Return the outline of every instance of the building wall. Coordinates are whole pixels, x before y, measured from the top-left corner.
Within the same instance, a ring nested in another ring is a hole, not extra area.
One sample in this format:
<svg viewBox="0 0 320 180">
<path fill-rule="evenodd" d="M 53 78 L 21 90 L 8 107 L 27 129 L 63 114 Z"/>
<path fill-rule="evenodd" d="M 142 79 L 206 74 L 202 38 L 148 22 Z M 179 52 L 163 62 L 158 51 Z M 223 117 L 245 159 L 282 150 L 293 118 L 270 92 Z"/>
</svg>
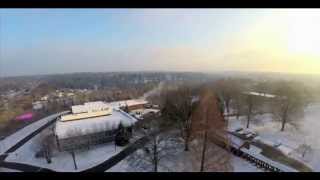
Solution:
<svg viewBox="0 0 320 180">
<path fill-rule="evenodd" d="M 115 137 L 116 134 L 118 130 L 111 130 L 113 131 L 108 131 L 100 132 L 92 134 L 85 135 L 73 137 L 71 138 L 61 139 L 57 139 L 57 143 L 60 151 L 65 151 L 72 150 L 76 149 L 87 148 L 94 145 L 106 143 L 114 141 Z"/>
<path fill-rule="evenodd" d="M 136 109 L 140 109 L 144 108 L 144 104 L 136 104 L 138 105 L 134 105 L 128 106 L 129 111 L 136 110 Z"/>
</svg>

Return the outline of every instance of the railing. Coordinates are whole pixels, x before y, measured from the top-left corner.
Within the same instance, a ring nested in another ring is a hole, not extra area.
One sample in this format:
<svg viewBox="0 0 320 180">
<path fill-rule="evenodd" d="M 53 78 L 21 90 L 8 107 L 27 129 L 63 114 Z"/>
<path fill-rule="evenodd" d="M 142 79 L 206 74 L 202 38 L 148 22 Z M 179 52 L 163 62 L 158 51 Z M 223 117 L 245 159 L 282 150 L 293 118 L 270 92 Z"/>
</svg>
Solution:
<svg viewBox="0 0 320 180">
<path fill-rule="evenodd" d="M 257 167 L 261 168 L 274 172 L 298 172 L 298 171 L 292 168 L 288 167 L 284 165 L 271 160 L 259 154 L 255 154 L 248 150 L 244 148 L 238 148 L 240 147 L 236 144 L 231 143 L 230 145 L 230 149 L 233 154 L 243 158 L 257 165 Z"/>
</svg>

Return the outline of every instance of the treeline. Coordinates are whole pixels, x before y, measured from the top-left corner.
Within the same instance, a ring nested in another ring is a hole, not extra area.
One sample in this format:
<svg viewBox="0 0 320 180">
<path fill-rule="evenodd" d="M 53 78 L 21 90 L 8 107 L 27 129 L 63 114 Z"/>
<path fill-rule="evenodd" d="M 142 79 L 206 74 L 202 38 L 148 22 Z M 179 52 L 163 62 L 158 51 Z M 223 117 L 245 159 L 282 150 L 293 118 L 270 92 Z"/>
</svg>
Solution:
<svg viewBox="0 0 320 180">
<path fill-rule="evenodd" d="M 124 88 L 140 86 L 142 84 L 152 83 L 156 84 L 163 81 L 169 81 L 167 82 L 178 81 L 193 81 L 202 80 L 205 76 L 199 73 L 161 73 L 143 72 L 139 73 L 133 72 L 135 73 L 117 72 L 119 73 L 113 72 L 107 73 L 78 73 L 68 74 L 54 75 L 48 76 L 47 82 L 53 86 L 59 88 L 84 89 L 92 89 L 99 88 L 97 89 L 112 88 Z"/>
</svg>

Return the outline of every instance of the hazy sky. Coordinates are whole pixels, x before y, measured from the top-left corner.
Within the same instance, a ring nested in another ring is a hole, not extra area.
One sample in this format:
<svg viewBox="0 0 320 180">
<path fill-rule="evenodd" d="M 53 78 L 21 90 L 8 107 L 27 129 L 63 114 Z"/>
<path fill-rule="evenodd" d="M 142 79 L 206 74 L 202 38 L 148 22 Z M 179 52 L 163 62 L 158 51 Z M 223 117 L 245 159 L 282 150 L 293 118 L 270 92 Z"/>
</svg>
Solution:
<svg viewBox="0 0 320 180">
<path fill-rule="evenodd" d="M 294 72 L 301 73 L 320 73 L 320 9 L 276 9 L 152 9 L 0 9 L 0 76 L 78 72 L 127 71 L 153 70 L 202 71 L 214 71 L 218 70 Z"/>
</svg>

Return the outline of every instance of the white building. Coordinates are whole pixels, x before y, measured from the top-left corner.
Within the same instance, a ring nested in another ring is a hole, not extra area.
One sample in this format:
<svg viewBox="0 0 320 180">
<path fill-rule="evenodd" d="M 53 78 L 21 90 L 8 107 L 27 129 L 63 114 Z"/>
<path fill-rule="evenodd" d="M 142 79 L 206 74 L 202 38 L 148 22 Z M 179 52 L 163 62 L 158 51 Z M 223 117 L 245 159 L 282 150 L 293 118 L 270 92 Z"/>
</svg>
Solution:
<svg viewBox="0 0 320 180">
<path fill-rule="evenodd" d="M 72 113 L 67 115 L 61 116 L 61 121 L 67 121 L 83 119 L 94 117 L 109 115 L 113 114 L 112 113 L 112 108 L 107 104 L 103 102 L 99 101 L 95 102 L 90 102 L 86 103 L 83 105 L 76 105 L 71 107 Z"/>
<path fill-rule="evenodd" d="M 82 147 L 86 147 L 91 145 L 114 141 L 117 135 L 124 130 L 129 133 L 128 137 L 130 137 L 132 132 L 131 127 L 135 124 L 137 120 L 133 117 L 119 109 L 115 110 L 109 104 L 102 102 L 90 102 L 83 105 L 71 106 L 72 114 L 64 115 L 56 122 L 55 128 L 54 132 L 56 137 L 59 148 L 63 150 L 73 149 Z"/>
<path fill-rule="evenodd" d="M 48 100 L 48 96 L 47 95 L 40 98 L 42 99 L 39 100 L 43 101 L 47 101 Z"/>
</svg>

